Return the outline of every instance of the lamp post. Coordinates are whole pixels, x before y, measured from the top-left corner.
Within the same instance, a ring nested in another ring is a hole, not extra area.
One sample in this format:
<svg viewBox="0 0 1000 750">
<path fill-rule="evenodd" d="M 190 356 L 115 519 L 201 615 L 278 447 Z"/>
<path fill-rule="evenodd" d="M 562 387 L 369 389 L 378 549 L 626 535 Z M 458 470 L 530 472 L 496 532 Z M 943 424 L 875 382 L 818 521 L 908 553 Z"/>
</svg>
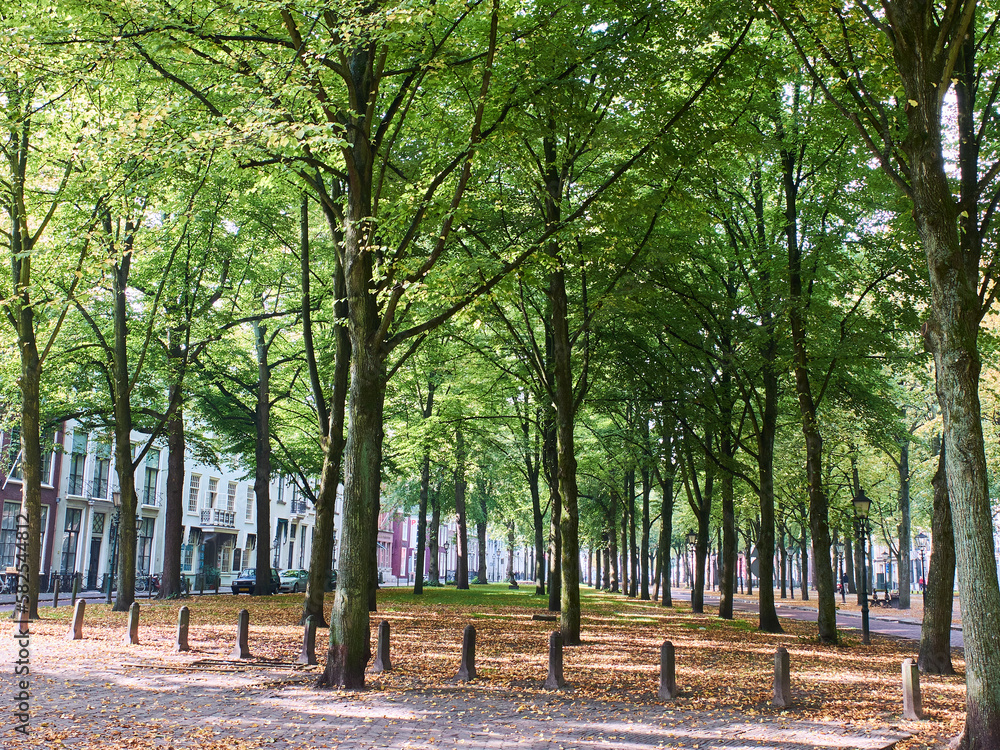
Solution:
<svg viewBox="0 0 1000 750">
<path fill-rule="evenodd" d="M 689 585 L 692 591 L 692 598 L 693 596 L 694 585 L 695 579 L 694 566 L 696 557 L 697 533 L 689 529 L 686 539 L 690 555 L 691 563 L 689 569 Z"/>
<path fill-rule="evenodd" d="M 114 579 L 117 573 L 118 531 L 120 520 L 120 515 L 121 495 L 120 491 L 116 490 L 111 493 L 114 510 L 114 514 L 112 517 L 109 531 L 112 554 L 109 568 L 107 576 L 107 584 L 106 603 L 110 605 L 112 602 L 112 591 Z"/>
<path fill-rule="evenodd" d="M 921 591 L 924 599 L 926 595 L 926 580 L 925 557 L 929 542 L 929 536 L 924 532 L 920 532 L 916 537 L 916 546 L 920 554 L 921 566 Z"/>
<path fill-rule="evenodd" d="M 835 544 L 835 548 L 837 556 L 837 567 L 838 583 L 842 596 L 842 603 L 846 603 L 846 588 L 843 573 L 843 558 L 844 544 L 839 542 Z"/>
<path fill-rule="evenodd" d="M 861 536 L 862 565 L 861 570 L 862 576 L 861 580 L 862 596 L 862 632 L 863 644 L 870 645 L 869 620 L 867 585 L 866 541 L 868 533 L 868 515 L 870 507 L 870 500 L 865 494 L 863 489 L 859 489 L 858 493 L 852 500 L 856 516 L 859 521 Z"/>
</svg>

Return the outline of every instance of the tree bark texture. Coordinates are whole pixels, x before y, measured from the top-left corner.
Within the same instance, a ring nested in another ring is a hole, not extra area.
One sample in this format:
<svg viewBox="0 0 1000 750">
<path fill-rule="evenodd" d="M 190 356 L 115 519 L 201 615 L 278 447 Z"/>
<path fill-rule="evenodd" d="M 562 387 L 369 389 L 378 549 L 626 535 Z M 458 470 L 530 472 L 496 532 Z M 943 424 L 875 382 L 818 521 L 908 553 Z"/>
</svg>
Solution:
<svg viewBox="0 0 1000 750">
<path fill-rule="evenodd" d="M 455 581 L 457 590 L 469 590 L 468 536 L 466 498 L 467 483 L 465 479 L 467 455 L 466 446 L 463 432 L 460 427 L 456 432 L 455 455 L 456 464 L 455 473 L 455 497 L 457 524 L 457 559 Z"/>
<path fill-rule="evenodd" d="M 932 481 L 933 492 L 932 545 L 928 571 L 925 575 L 924 610 L 918 660 L 918 666 L 922 672 L 933 674 L 954 674 L 951 656 L 951 633 L 954 603 L 955 550 L 946 474 L 946 448 L 942 441 L 937 470 Z"/>
<path fill-rule="evenodd" d="M 259 322 L 253 324 L 258 373 L 255 413 L 255 472 L 256 530 L 257 534 L 255 562 L 256 574 L 254 595 L 269 596 L 271 592 L 271 558 L 270 487 L 271 465 L 270 422 L 270 367 L 268 357 L 267 327 Z"/>
</svg>

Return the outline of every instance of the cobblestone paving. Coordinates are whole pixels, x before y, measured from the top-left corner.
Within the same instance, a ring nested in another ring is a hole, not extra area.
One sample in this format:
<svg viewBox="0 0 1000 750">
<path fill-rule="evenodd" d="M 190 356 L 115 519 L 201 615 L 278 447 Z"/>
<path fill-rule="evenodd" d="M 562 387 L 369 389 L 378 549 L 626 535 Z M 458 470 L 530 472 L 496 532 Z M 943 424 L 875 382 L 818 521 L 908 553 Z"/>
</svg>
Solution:
<svg viewBox="0 0 1000 750">
<path fill-rule="evenodd" d="M 180 671 L 157 665 L 142 667 L 127 664 L 105 667 L 96 659 L 37 670 L 32 675 L 32 732 L 58 734 L 67 747 L 193 747 L 212 746 L 294 748 L 476 748 L 534 750 L 609 748 L 628 750 L 651 748 L 740 748 L 744 750 L 803 750 L 815 748 L 846 748 L 868 750 L 888 748 L 907 735 L 892 730 L 795 720 L 793 713 L 752 715 L 731 711 L 689 711 L 652 704 L 637 705 L 581 699 L 571 692 L 554 694 L 531 691 L 518 695 L 485 684 L 423 691 L 349 693 L 313 690 L 314 674 L 281 667 L 234 672 L 224 661 L 204 666 L 215 671 Z"/>
</svg>

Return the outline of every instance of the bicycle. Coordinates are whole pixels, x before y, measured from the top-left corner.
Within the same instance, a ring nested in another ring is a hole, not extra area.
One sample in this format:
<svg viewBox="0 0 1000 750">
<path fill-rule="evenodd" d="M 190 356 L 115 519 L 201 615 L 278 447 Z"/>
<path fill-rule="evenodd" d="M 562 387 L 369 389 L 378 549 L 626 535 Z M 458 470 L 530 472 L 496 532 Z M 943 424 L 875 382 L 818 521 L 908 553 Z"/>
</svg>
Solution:
<svg viewBox="0 0 1000 750">
<path fill-rule="evenodd" d="M 0 595 L 15 594 L 17 589 L 18 573 L 0 574 Z"/>
</svg>

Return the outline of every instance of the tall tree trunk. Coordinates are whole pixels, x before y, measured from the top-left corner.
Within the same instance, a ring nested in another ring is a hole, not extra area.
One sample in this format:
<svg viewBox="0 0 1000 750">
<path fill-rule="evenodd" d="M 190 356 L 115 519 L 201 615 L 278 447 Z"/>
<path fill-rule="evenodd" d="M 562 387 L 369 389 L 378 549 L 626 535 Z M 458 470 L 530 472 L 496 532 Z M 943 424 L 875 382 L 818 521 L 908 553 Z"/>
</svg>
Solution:
<svg viewBox="0 0 1000 750">
<path fill-rule="evenodd" d="M 798 235 L 797 207 L 798 187 L 795 157 L 791 149 L 783 146 L 781 156 L 785 206 L 785 232 L 788 254 L 789 290 L 789 318 L 792 337 L 794 381 L 799 404 L 806 450 L 806 474 L 809 502 L 809 525 L 814 547 L 815 574 L 818 602 L 817 620 L 820 642 L 832 645 L 838 643 L 835 592 L 829 554 L 830 544 L 828 499 L 823 482 L 822 462 L 823 446 L 817 415 L 817 407 L 810 380 L 806 335 L 805 308 L 807 302 L 803 290 L 801 271 L 801 247 Z"/>
<path fill-rule="evenodd" d="M 457 525 L 457 559 L 455 581 L 457 590 L 469 590 L 468 536 L 466 502 L 466 493 L 467 485 L 465 477 L 466 469 L 466 447 L 463 433 L 460 427 L 456 432 L 456 441 L 455 498 Z"/>
<path fill-rule="evenodd" d="M 476 582 L 480 584 L 488 584 L 487 559 L 487 502 L 485 493 L 480 493 L 479 506 L 481 520 L 477 522 L 478 565 Z"/>
<path fill-rule="evenodd" d="M 440 563 L 439 540 L 439 534 L 441 514 L 440 491 L 436 489 L 431 499 L 432 515 L 431 526 L 429 534 L 429 557 L 428 584 L 432 586 L 441 586 L 439 567 Z"/>
<path fill-rule="evenodd" d="M 564 272 L 561 267 L 550 276 L 549 293 L 552 306 L 553 334 L 553 365 L 557 429 L 557 445 L 558 491 L 560 503 L 559 532 L 558 536 L 561 547 L 560 628 L 565 646 L 580 644 L 579 539 L 579 520 L 574 431 L 576 408 L 574 395 L 570 341 L 568 325 L 568 302 L 566 293 Z"/>
<path fill-rule="evenodd" d="M 664 466 L 659 474 L 662 494 L 661 503 L 661 522 L 658 548 L 660 552 L 662 585 L 660 601 L 663 607 L 672 607 L 671 574 L 671 559 L 672 519 L 674 502 L 673 491 L 675 468 L 672 452 L 673 448 L 673 441 L 668 435 L 663 434 L 663 444 Z"/>
<path fill-rule="evenodd" d="M 725 619 L 733 619 L 733 604 L 736 582 L 736 565 L 738 556 L 733 476 L 730 471 L 724 470 L 721 477 L 722 487 L 722 543 L 720 552 L 722 559 L 721 569 L 719 617 Z M 732 442 L 730 430 L 724 426 L 725 432 L 722 439 L 721 452 L 727 464 L 732 460 L 735 453 L 735 447 Z"/>
<path fill-rule="evenodd" d="M 540 497 L 540 465 L 545 458 L 537 456 L 537 438 L 534 452 L 531 448 L 531 423 L 526 412 L 521 422 L 523 451 L 526 471 L 532 503 L 532 510 L 534 549 L 534 570 L 535 594 L 540 596 L 545 595 L 546 568 L 544 515 Z M 542 417 L 543 409 L 536 409 L 536 415 L 540 425 Z M 527 394 L 524 404 L 527 410 Z"/>
<path fill-rule="evenodd" d="M 911 582 L 910 569 L 910 544 L 911 524 L 910 501 L 909 450 L 910 444 L 908 438 L 900 442 L 900 459 L 898 467 L 899 483 L 898 503 L 901 520 L 899 527 L 898 547 L 899 551 L 897 562 L 899 573 L 899 608 L 904 609 L 910 609 Z"/>
<path fill-rule="evenodd" d="M 612 491 L 609 512 L 607 521 L 608 547 L 608 563 L 606 567 L 609 572 L 608 590 L 616 594 L 619 590 L 619 568 L 617 533 L 616 523 L 618 511 L 617 495 Z"/>
<path fill-rule="evenodd" d="M 419 595 L 423 594 L 423 587 L 427 541 L 427 516 L 429 485 L 429 478 L 430 458 L 429 449 L 425 446 L 421 462 L 421 474 L 417 526 L 417 541 L 415 567 L 414 595 Z"/>
<path fill-rule="evenodd" d="M 951 632 L 954 602 L 955 549 L 946 475 L 946 448 L 943 440 L 937 470 L 932 481 L 933 492 L 932 545 L 928 573 L 925 577 L 924 608 L 918 659 L 918 665 L 921 671 L 931 674 L 955 674 L 951 659 Z"/>
<path fill-rule="evenodd" d="M 638 563 L 639 565 L 636 534 L 637 530 L 635 480 L 635 473 L 634 468 L 626 472 L 625 501 L 628 507 L 629 527 L 629 565 L 630 575 L 629 596 L 634 598 L 638 596 L 639 572 Z"/>
<path fill-rule="evenodd" d="M 621 532 L 621 542 L 619 558 L 620 560 L 620 570 L 619 570 L 621 589 L 621 593 L 627 597 L 629 593 L 629 570 L 628 547 L 628 505 L 627 501 L 623 496 L 622 501 L 620 534 Z"/>
<path fill-rule="evenodd" d="M 271 594 L 271 558 L 270 487 L 271 465 L 270 427 L 270 369 L 268 353 L 267 328 L 256 320 L 253 325 L 258 372 L 257 397 L 255 412 L 255 494 L 257 519 L 256 528 L 256 578 L 254 595 L 267 596 Z"/>
<path fill-rule="evenodd" d="M 182 594 L 181 577 L 181 564 L 183 543 L 183 501 L 185 445 L 184 414 L 181 404 L 180 384 L 175 383 L 170 386 L 170 399 L 178 404 L 166 424 L 167 438 L 167 463 L 166 494 L 164 514 L 164 544 L 163 561 L 159 597 L 163 599 L 174 598 Z"/>
<path fill-rule="evenodd" d="M 18 532 L 27 527 L 26 559 L 17 559 L 18 572 L 17 611 L 22 612 L 27 607 L 29 619 L 38 620 L 38 599 L 40 584 L 42 531 L 40 522 L 41 506 L 40 388 L 41 366 L 36 348 L 32 307 L 23 303 L 16 315 L 21 356 L 21 373 L 19 381 L 21 396 L 20 423 L 22 500 L 20 513 L 16 521 Z M 19 263 L 23 268 L 31 259 L 25 258 Z M 25 289 L 22 296 L 23 301 L 27 300 L 29 290 Z M 17 533 L 18 549 L 21 549 L 21 535 Z"/>
<path fill-rule="evenodd" d="M 554 410 L 547 409 L 544 425 L 543 446 L 543 460 L 547 483 L 549 488 L 550 527 L 549 538 L 548 573 L 549 584 L 548 599 L 548 611 L 561 611 L 561 540 L 560 521 L 562 512 L 558 481 L 558 461 L 557 436 Z"/>
<path fill-rule="evenodd" d="M 856 592 L 854 569 L 854 545 L 850 534 L 845 533 L 844 538 L 844 576 L 846 579 L 847 594 L 855 594 Z"/>
<path fill-rule="evenodd" d="M 129 369 L 127 340 L 128 328 L 128 309 L 127 290 L 131 259 L 133 228 L 128 222 L 123 256 L 114 263 L 113 278 L 114 312 L 114 332 L 112 370 L 112 397 L 114 414 L 115 458 L 121 500 L 118 533 L 118 586 L 113 611 L 128 611 L 135 597 L 136 547 L 137 534 L 136 519 L 138 506 L 135 488 L 131 441 L 132 424 L 131 395 L 131 381 Z M 110 216 L 105 217 L 105 231 L 111 236 Z"/>
<path fill-rule="evenodd" d="M 758 467 L 760 508 L 760 525 L 757 537 L 758 567 L 758 588 L 759 630 L 770 633 L 783 633 L 775 608 L 774 594 L 775 509 L 774 496 L 774 445 L 777 428 L 778 403 L 777 354 L 777 343 L 773 331 L 763 349 L 764 358 L 763 379 L 764 399 L 760 433 L 758 439 Z"/>
<path fill-rule="evenodd" d="M 321 442 L 324 455 L 315 509 L 315 523 L 310 560 L 309 578 L 302 613 L 302 624 L 311 615 L 321 626 L 328 627 L 324 611 L 324 605 L 327 582 L 332 569 L 335 538 L 336 501 L 341 477 L 345 439 L 346 403 L 351 352 L 350 336 L 345 324 L 347 317 L 345 280 L 340 255 L 335 260 L 334 297 L 335 335 L 335 355 L 333 385 L 325 430 L 321 425 L 323 436 Z M 318 402 L 324 398 L 312 339 L 311 306 L 309 287 L 310 266 L 308 252 L 308 203 L 303 199 L 302 215 L 303 233 L 302 271 L 304 344 L 307 351 L 313 391 Z M 325 207 L 324 211 L 332 236 L 342 245 L 342 230 L 333 211 Z M 323 420 L 324 410 L 319 410 L 319 419 Z"/>
<path fill-rule="evenodd" d="M 651 480 L 649 467 L 644 465 L 641 470 L 642 496 L 642 522 L 640 552 L 640 600 L 650 600 L 650 572 L 649 568 L 650 550 L 650 530 L 651 520 L 650 506 Z"/>
</svg>

